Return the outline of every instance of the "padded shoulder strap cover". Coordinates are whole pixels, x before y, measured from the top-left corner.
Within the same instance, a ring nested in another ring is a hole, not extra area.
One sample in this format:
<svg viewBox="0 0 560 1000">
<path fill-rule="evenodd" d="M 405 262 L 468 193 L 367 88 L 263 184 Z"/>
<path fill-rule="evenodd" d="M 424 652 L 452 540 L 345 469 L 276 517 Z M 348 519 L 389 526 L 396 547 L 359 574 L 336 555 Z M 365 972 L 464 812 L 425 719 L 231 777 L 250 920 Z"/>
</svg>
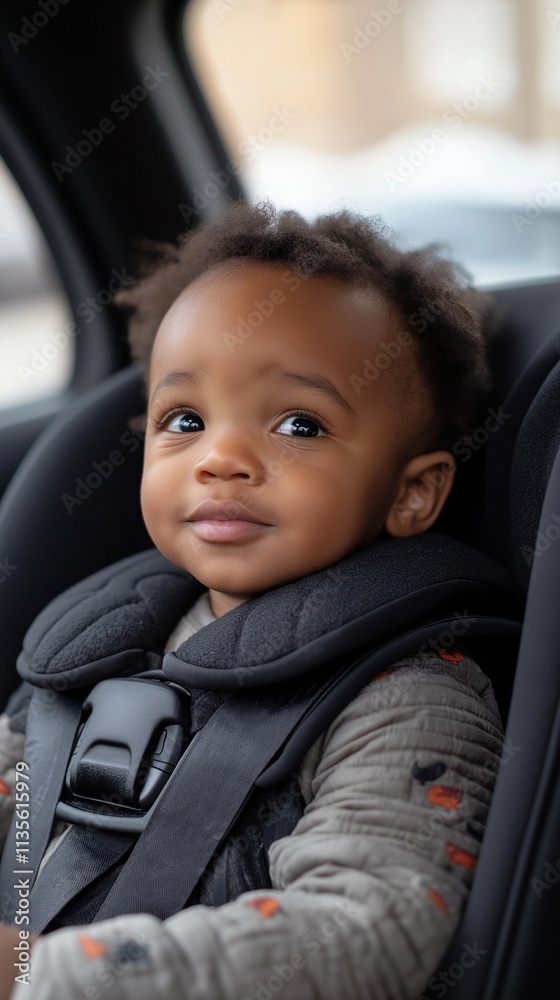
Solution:
<svg viewBox="0 0 560 1000">
<path fill-rule="evenodd" d="M 114 673 L 110 668 L 96 672 L 95 664 L 119 653 L 130 650 L 145 651 L 162 650 L 168 637 L 180 618 L 205 589 L 193 576 L 172 564 L 154 547 L 121 560 L 78 582 L 51 601 L 35 619 L 25 635 L 22 650 L 17 661 L 17 669 L 21 677 L 36 686 L 62 688 L 51 681 L 54 675 L 65 677 L 67 690 L 88 685 Z M 140 667 L 140 655 L 135 667 L 126 672 L 136 672 Z M 89 670 L 83 670 L 83 665 L 91 665 Z"/>
<path fill-rule="evenodd" d="M 519 599 L 507 575 L 490 557 L 452 538 L 431 532 L 407 538 L 387 539 L 355 551 L 329 567 L 277 587 L 237 607 L 195 633 L 164 659 L 164 672 L 171 679 L 193 687 L 218 690 L 275 683 L 295 677 L 337 657 L 398 635 L 421 621 L 436 619 L 445 611 L 464 612 L 457 604 L 468 600 L 469 612 L 520 618 Z M 127 558 L 85 579 L 60 595 L 44 609 L 27 632 L 17 666 L 21 677 L 36 686 L 72 690 L 120 673 L 134 673 L 160 664 L 160 654 L 178 620 L 206 588 L 190 574 L 174 566 L 154 548 Z"/>
</svg>

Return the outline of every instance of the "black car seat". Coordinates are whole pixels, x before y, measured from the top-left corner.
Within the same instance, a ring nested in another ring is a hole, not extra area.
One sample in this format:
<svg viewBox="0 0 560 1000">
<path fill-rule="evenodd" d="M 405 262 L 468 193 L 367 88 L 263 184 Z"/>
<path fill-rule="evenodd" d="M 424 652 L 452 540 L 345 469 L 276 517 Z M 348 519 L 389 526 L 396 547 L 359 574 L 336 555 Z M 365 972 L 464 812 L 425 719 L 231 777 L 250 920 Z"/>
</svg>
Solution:
<svg viewBox="0 0 560 1000">
<path fill-rule="evenodd" d="M 0 552 L 9 574 L 2 585 L 0 607 L 0 632 L 2 639 L 0 682 L 0 708 L 4 707 L 9 696 L 20 681 L 14 668 L 27 630 L 46 603 L 69 586 L 115 560 L 153 545 L 143 523 L 139 499 L 144 434 L 129 421 L 146 410 L 142 377 L 132 365 L 111 376 L 87 393 L 45 429 L 26 455 L 0 502 Z"/>
<path fill-rule="evenodd" d="M 524 1000 L 528 997 L 551 1000 L 560 996 L 560 953 L 557 946 L 560 916 L 560 820 L 560 543 L 560 337 L 557 331 L 543 345 L 505 399 L 502 410 L 511 416 L 487 448 L 486 492 L 487 514 L 492 553 L 504 562 L 526 597 L 524 623 L 506 729 L 506 742 L 475 877 L 463 919 L 427 997 L 441 997 L 444 984 L 452 981 L 454 1000 Z M 477 945 L 477 962 L 462 963 L 466 944 Z"/>
<path fill-rule="evenodd" d="M 515 382 L 502 405 L 504 420 L 500 434 L 489 440 L 486 456 L 484 519 L 488 533 L 488 551 L 507 568 L 523 590 L 527 591 L 531 562 L 516 543 L 517 517 L 528 520 L 527 533 L 530 537 L 536 537 L 541 508 L 551 468 L 550 451 L 554 446 L 557 430 L 557 399 L 547 380 L 560 359 L 560 328 L 557 328 L 545 341 Z M 520 429 L 534 400 L 539 396 L 533 413 L 537 415 L 543 432 L 535 437 L 535 467 L 531 469 L 528 457 L 520 450 L 515 467 L 514 454 Z M 515 493 L 518 484 L 523 482 L 522 475 L 531 475 L 532 490 L 522 489 L 520 494 Z M 515 518 L 510 505 L 516 496 L 517 511 Z"/>
</svg>

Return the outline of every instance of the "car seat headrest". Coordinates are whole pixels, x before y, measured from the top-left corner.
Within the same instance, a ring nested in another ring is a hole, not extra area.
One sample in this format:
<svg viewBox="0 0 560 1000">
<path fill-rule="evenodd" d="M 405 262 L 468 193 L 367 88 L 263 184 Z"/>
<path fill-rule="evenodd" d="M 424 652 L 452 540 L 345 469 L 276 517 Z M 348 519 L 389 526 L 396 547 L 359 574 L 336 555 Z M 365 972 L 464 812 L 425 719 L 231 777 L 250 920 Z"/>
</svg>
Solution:
<svg viewBox="0 0 560 1000">
<path fill-rule="evenodd" d="M 484 488 L 484 507 L 481 519 L 487 530 L 485 549 L 512 574 L 521 590 L 526 593 L 531 566 L 527 559 L 528 549 L 534 544 L 544 493 L 541 489 L 538 497 L 528 489 L 526 476 L 531 474 L 531 444 L 525 461 L 525 444 L 535 433 L 539 436 L 539 448 L 533 457 L 541 470 L 541 475 L 547 478 L 552 464 L 546 446 L 554 451 L 556 420 L 547 426 L 544 415 L 540 419 L 541 402 L 548 414 L 550 401 L 543 387 L 559 362 L 560 348 L 560 331 L 557 327 L 543 343 L 522 371 L 504 399 L 499 401 L 501 416 L 500 427 L 490 437 L 485 457 Z M 518 489 L 525 491 L 525 499 L 518 499 Z M 513 467 L 516 448 L 518 457 L 514 473 Z M 521 429 L 524 425 L 523 435 L 520 440 Z"/>
<path fill-rule="evenodd" d="M 514 449 L 510 485 L 510 519 L 511 569 L 518 583 L 527 591 L 533 559 L 549 548 L 551 543 L 560 538 L 560 508 L 557 523 L 552 522 L 539 530 L 539 523 L 546 490 L 553 464 L 560 446 L 560 362 L 558 362 L 545 380 L 530 407 L 521 426 Z"/>
<path fill-rule="evenodd" d="M 129 554 L 146 549 L 152 542 L 143 522 L 140 499 L 144 432 L 131 426 L 130 420 L 145 410 L 145 393 L 140 371 L 132 365 L 118 371 L 76 398 L 44 430 L 28 451 L 0 502 L 0 557 L 8 556 L 10 566 L 18 567 L 2 591 L 0 606 L 0 634 L 2 638 L 2 670 L 0 674 L 0 705 L 18 683 L 15 665 L 27 629 L 50 600 L 80 579 Z"/>
</svg>

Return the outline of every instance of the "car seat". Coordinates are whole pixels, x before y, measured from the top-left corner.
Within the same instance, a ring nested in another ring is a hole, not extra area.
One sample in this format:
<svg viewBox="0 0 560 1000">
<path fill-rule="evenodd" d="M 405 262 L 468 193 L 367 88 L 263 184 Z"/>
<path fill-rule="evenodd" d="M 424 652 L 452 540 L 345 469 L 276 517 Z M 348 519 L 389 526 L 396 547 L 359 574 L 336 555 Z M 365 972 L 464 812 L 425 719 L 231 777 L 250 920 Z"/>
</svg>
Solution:
<svg viewBox="0 0 560 1000">
<path fill-rule="evenodd" d="M 27 453 L 0 501 L 0 554 L 9 572 L 1 589 L 0 632 L 2 636 L 2 668 L 0 674 L 0 707 L 4 707 L 8 697 L 20 681 L 14 668 L 28 627 L 46 604 L 69 586 L 108 564 L 153 544 L 143 523 L 139 498 L 144 432 L 130 424 L 131 418 L 144 412 L 146 404 L 142 376 L 133 365 L 115 373 L 87 393 L 47 427 Z"/>
<path fill-rule="evenodd" d="M 486 456 L 486 515 L 491 553 L 504 563 L 526 597 L 523 628 L 507 722 L 505 750 L 500 767 L 473 886 L 454 941 L 439 969 L 447 978 L 436 979 L 425 997 L 441 997 L 444 984 L 452 981 L 454 1000 L 525 1000 L 528 996 L 546 1000 L 556 1000 L 560 990 L 560 957 L 557 944 L 560 910 L 560 839 L 560 621 L 558 606 L 560 585 L 560 495 L 560 333 L 554 331 L 519 378 L 503 403 L 503 412 L 511 416 L 489 443 Z M 477 961 L 468 967 L 462 963 L 466 944 L 477 945 Z"/>
</svg>

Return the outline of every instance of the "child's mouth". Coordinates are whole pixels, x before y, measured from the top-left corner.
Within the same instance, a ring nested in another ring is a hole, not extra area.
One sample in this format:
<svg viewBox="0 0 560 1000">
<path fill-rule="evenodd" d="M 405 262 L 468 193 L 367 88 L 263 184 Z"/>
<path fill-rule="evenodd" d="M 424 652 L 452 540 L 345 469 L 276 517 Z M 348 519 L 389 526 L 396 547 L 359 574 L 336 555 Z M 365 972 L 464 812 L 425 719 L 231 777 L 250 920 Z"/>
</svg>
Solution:
<svg viewBox="0 0 560 1000">
<path fill-rule="evenodd" d="M 229 519 L 227 520 L 209 519 L 192 521 L 192 528 L 199 538 L 208 541 L 227 541 L 251 537 L 269 528 L 269 525 L 242 520 Z"/>
<path fill-rule="evenodd" d="M 248 506 L 240 501 L 229 499 L 208 498 L 197 506 L 192 512 L 188 520 L 192 524 L 193 530 L 198 537 L 208 542 L 227 542 L 248 539 L 257 535 L 271 525 L 260 519 L 252 509 L 252 504 Z"/>
</svg>

